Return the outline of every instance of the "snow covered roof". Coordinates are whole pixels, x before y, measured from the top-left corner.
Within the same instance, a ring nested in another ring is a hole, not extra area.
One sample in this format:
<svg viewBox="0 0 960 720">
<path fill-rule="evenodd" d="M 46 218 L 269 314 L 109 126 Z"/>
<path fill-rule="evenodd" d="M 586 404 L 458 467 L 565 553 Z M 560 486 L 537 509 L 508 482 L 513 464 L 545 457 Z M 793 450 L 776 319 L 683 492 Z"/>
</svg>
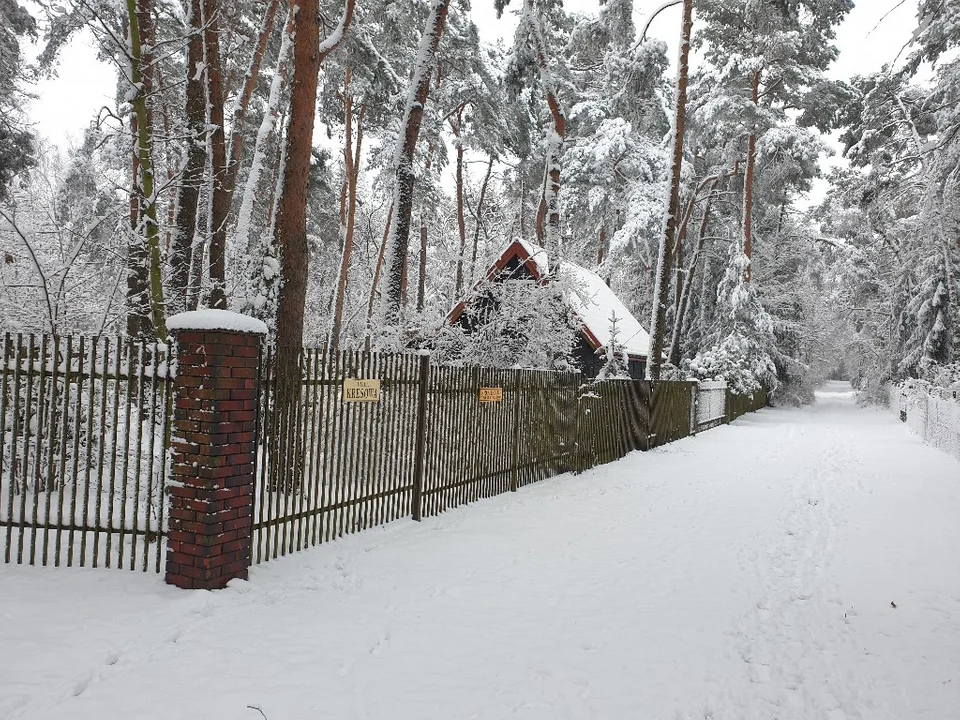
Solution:
<svg viewBox="0 0 960 720">
<path fill-rule="evenodd" d="M 574 263 L 561 261 L 559 274 L 570 279 L 569 301 L 572 309 L 577 313 L 585 328 L 597 343 L 597 349 L 606 347 L 610 343 L 611 325 L 611 317 L 616 316 L 618 341 L 630 355 L 647 356 L 649 345 L 649 335 L 629 310 L 600 276 Z"/>
<path fill-rule="evenodd" d="M 611 317 L 616 316 L 618 341 L 630 355 L 647 357 L 650 335 L 600 276 L 573 262 L 560 261 L 559 275 L 569 287 L 568 300 L 570 307 L 577 315 L 582 323 L 585 337 L 595 350 L 603 349 L 610 343 Z M 520 261 L 537 281 L 549 281 L 549 255 L 544 248 L 518 238 L 507 246 L 486 274 L 487 280 L 494 280 L 514 258 Z M 448 319 L 451 323 L 456 322 L 467 303 L 461 302 L 451 313 Z"/>
</svg>

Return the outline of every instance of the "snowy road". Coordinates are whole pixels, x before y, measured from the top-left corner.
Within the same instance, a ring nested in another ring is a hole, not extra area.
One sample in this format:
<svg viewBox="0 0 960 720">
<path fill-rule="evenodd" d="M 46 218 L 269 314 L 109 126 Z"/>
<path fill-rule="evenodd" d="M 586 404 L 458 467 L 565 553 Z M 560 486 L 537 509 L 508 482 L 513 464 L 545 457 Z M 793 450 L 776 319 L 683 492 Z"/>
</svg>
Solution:
<svg viewBox="0 0 960 720">
<path fill-rule="evenodd" d="M 634 720 L 960 719 L 960 462 L 925 446 L 889 413 L 857 409 L 850 394 L 835 383 L 808 410 L 765 410 L 713 431 L 576 477 L 562 477 L 415 524 L 404 521 L 254 569 L 250 581 L 217 593 L 177 591 L 139 573 L 0 567 L 0 718 L 164 718 L 259 720 L 258 706 L 269 720 L 365 718 L 399 720 L 619 718 Z"/>
</svg>

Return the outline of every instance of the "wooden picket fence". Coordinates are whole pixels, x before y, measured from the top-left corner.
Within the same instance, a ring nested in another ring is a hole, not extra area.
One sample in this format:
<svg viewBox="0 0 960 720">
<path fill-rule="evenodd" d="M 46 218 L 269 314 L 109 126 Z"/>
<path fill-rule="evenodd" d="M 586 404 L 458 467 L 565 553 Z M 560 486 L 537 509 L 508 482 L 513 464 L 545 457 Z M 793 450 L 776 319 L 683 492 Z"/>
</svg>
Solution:
<svg viewBox="0 0 960 720">
<path fill-rule="evenodd" d="M 162 560 L 167 462 L 171 408 L 171 385 L 165 347 L 121 338 L 58 337 L 6 333 L 0 342 L 0 528 L 5 562 L 51 565 L 107 567 L 160 571 Z"/>
<path fill-rule="evenodd" d="M 427 356 L 305 350 L 301 356 L 302 394 L 295 418 L 279 417 L 274 407 L 272 360 L 268 349 L 262 361 L 261 451 L 256 471 L 252 561 L 263 562 L 326 541 L 404 517 L 421 518 L 565 473 L 579 473 L 619 459 L 631 452 L 648 450 L 729 421 L 732 414 L 760 408 L 767 402 L 762 393 L 745 400 L 729 396 L 725 385 L 690 382 L 618 380 L 591 382 L 579 373 L 431 365 Z M 348 402 L 344 383 L 355 380 L 379 381 L 378 402 Z M 284 443 L 270 442 L 279 437 L 295 438 Z"/>
<path fill-rule="evenodd" d="M 593 383 L 579 373 L 434 365 L 427 356 L 305 349 L 300 356 L 301 395 L 291 414 L 278 415 L 271 349 L 263 349 L 260 366 L 251 562 L 261 562 L 405 517 L 419 519 L 568 472 L 580 473 L 638 450 L 648 450 L 728 421 L 767 403 L 762 392 L 748 399 L 730 395 L 724 385 L 620 380 Z M 165 346 L 122 339 L 7 334 L 0 338 L 0 530 L 4 562 L 50 565 L 84 565 L 159 572 L 164 565 L 166 497 L 175 367 Z M 344 390 L 347 379 L 378 381 L 377 402 L 349 402 Z"/>
</svg>

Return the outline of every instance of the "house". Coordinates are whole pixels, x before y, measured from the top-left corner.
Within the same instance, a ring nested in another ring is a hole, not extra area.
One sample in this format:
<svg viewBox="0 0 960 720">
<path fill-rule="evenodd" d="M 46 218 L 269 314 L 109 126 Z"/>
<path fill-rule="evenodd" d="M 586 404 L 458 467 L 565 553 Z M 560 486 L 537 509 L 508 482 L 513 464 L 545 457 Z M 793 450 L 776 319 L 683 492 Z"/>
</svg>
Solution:
<svg viewBox="0 0 960 720">
<path fill-rule="evenodd" d="M 616 317 L 618 343 L 626 353 L 631 377 L 641 380 L 644 376 L 649 343 L 648 333 L 599 275 L 574 263 L 561 261 L 558 268 L 551 268 L 546 250 L 534 244 L 518 239 L 509 244 L 486 273 L 485 281 L 497 283 L 513 280 L 532 280 L 543 286 L 560 277 L 566 280 L 565 300 L 570 313 L 580 325 L 573 356 L 585 376 L 596 377 L 605 361 L 605 352 L 611 338 L 611 316 Z M 483 302 L 483 298 L 475 294 L 457 305 L 446 318 L 450 325 L 459 325 L 469 332 L 476 321 L 466 311 L 471 303 Z M 479 290 L 483 284 L 481 280 L 474 289 Z"/>
</svg>

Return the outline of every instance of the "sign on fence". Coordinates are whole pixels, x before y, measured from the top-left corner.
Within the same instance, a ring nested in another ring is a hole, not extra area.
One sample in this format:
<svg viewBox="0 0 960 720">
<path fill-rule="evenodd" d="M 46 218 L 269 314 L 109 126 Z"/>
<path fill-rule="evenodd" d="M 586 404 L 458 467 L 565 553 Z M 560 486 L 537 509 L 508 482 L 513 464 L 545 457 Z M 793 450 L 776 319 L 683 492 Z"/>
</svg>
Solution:
<svg viewBox="0 0 960 720">
<path fill-rule="evenodd" d="M 380 402 L 380 379 L 367 379 L 345 378 L 343 382 L 343 402 Z"/>
<path fill-rule="evenodd" d="M 479 401 L 482 403 L 498 403 L 503 401 L 503 387 L 481 387 L 479 391 Z"/>
</svg>

